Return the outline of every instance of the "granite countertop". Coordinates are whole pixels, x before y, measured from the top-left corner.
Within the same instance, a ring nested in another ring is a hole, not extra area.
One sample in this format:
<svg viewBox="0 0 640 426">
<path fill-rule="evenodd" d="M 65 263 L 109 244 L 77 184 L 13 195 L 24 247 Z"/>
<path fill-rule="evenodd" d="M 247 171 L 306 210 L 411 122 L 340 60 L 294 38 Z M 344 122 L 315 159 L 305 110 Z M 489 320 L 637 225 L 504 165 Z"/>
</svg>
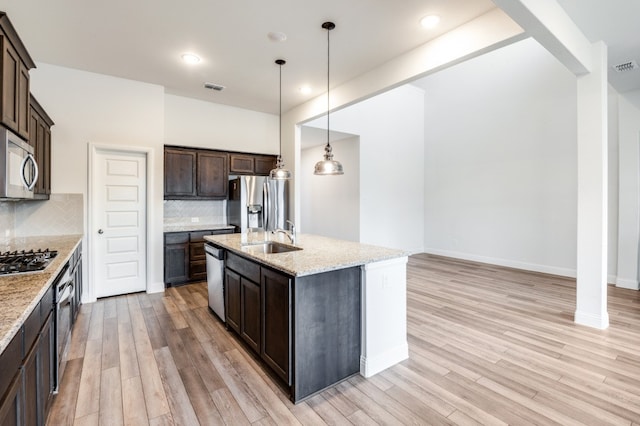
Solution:
<svg viewBox="0 0 640 426">
<path fill-rule="evenodd" d="M 194 231 L 217 230 L 232 230 L 236 228 L 232 225 L 207 224 L 201 223 L 191 223 L 189 224 L 179 224 L 165 225 L 163 229 L 165 233 L 166 232 L 187 232 Z"/>
<path fill-rule="evenodd" d="M 51 262 L 44 271 L 20 274 L 0 275 L 0 299 L 2 303 L 2 309 L 0 309 L 0 354 L 5 349 L 27 318 L 38 304 L 44 294 L 67 262 L 82 239 L 82 235 L 65 235 L 61 236 L 49 236 L 17 238 L 0 240 L 0 252 L 19 250 L 44 249 L 57 250 L 58 254 Z"/>
<path fill-rule="evenodd" d="M 404 251 L 308 234 L 298 234 L 295 246 L 303 249 L 289 252 L 265 254 L 256 252 L 247 246 L 269 240 L 291 245 L 287 237 L 281 233 L 276 234 L 259 232 L 254 233 L 230 234 L 204 236 L 205 240 L 209 241 L 220 247 L 240 254 L 292 276 L 304 276 L 371 263 L 408 256 L 410 254 Z"/>
</svg>

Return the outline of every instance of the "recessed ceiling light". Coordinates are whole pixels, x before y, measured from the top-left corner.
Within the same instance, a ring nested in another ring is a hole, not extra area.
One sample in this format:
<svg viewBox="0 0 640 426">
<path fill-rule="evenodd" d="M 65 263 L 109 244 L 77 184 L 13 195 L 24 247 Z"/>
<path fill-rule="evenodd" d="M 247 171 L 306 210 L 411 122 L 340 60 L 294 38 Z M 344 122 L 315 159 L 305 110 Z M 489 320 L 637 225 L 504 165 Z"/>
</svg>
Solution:
<svg viewBox="0 0 640 426">
<path fill-rule="evenodd" d="M 281 32 L 269 32 L 267 35 L 270 40 L 276 42 L 282 42 L 286 40 L 287 38 L 286 34 Z"/>
<path fill-rule="evenodd" d="M 181 55 L 182 60 L 186 63 L 189 64 L 196 64 L 200 62 L 200 58 L 196 55 L 191 53 L 185 53 Z"/>
<path fill-rule="evenodd" d="M 299 88 L 299 92 L 303 94 L 310 94 L 312 90 L 311 87 L 307 86 L 303 86 Z"/>
<path fill-rule="evenodd" d="M 428 15 L 424 17 L 420 20 L 420 22 L 421 26 L 428 29 L 433 28 L 438 25 L 440 21 L 440 17 L 437 15 Z"/>
</svg>

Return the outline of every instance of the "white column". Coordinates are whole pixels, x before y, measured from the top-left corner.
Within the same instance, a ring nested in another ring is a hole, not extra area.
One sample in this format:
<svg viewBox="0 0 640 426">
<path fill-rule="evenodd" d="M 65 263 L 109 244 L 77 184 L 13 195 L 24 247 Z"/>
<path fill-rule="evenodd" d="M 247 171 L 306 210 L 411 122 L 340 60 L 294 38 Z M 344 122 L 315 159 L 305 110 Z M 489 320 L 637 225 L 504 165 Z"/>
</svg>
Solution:
<svg viewBox="0 0 640 426">
<path fill-rule="evenodd" d="M 394 259 L 367 264 L 362 267 L 361 338 L 360 374 L 365 377 L 369 377 L 408 358 L 406 294 L 406 281 L 407 257 Z"/>
<path fill-rule="evenodd" d="M 607 305 L 607 159 L 607 49 L 604 43 L 598 42 L 592 45 L 592 65 L 591 72 L 577 78 L 578 156 L 577 283 L 576 311 L 574 319 L 577 323 L 601 329 L 607 328 L 609 324 Z"/>
</svg>

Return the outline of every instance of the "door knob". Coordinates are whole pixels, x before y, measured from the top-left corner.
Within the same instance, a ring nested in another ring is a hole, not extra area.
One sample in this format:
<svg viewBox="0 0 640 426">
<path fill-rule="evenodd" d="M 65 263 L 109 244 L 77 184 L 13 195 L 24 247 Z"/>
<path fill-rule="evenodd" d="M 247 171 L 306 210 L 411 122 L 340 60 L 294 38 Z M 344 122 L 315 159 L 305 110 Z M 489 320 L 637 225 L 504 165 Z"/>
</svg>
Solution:
<svg viewBox="0 0 640 426">
<path fill-rule="evenodd" d="M 99 229 L 98 232 L 98 234 L 103 234 L 104 231 L 101 229 Z"/>
</svg>

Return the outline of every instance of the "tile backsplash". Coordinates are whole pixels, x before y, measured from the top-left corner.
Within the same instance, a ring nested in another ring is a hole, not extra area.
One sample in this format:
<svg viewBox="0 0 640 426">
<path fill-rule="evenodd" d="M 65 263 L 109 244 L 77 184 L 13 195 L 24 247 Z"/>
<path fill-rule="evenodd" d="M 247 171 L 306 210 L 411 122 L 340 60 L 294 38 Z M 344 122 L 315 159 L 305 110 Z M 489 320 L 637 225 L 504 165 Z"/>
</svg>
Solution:
<svg viewBox="0 0 640 426">
<path fill-rule="evenodd" d="M 12 238 L 14 235 L 15 213 L 15 202 L 11 201 L 0 201 L 0 237 L 7 238 Z"/>
<path fill-rule="evenodd" d="M 51 194 L 50 200 L 12 201 L 0 201 L 0 225 L 3 232 L 0 237 L 8 238 L 47 235 L 84 234 L 83 199 L 83 194 Z"/>
<path fill-rule="evenodd" d="M 192 225 L 196 223 L 216 225 L 227 225 L 226 206 L 226 200 L 164 200 L 164 224 L 169 226 L 188 225 Z"/>
</svg>

